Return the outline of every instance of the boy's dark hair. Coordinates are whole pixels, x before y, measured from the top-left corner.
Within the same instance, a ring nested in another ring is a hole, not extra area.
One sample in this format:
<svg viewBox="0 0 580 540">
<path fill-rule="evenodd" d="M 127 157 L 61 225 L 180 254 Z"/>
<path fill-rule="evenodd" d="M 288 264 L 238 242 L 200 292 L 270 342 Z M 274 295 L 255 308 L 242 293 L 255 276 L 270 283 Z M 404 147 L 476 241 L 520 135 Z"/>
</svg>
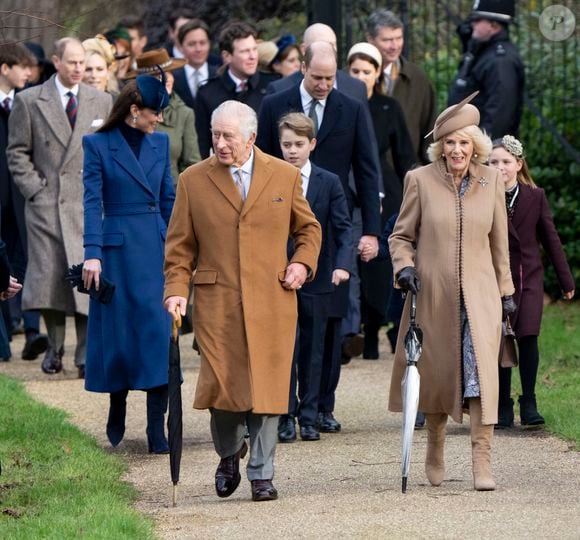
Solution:
<svg viewBox="0 0 580 540">
<path fill-rule="evenodd" d="M 175 30 L 175 26 L 178 19 L 183 18 L 188 19 L 192 19 L 196 18 L 196 14 L 192 10 L 188 8 L 179 8 L 172 12 L 170 16 L 168 21 L 170 26 L 172 30 Z"/>
<path fill-rule="evenodd" d="M 252 36 L 257 39 L 257 32 L 253 26 L 248 23 L 240 21 L 234 21 L 225 26 L 220 33 L 219 38 L 219 50 L 228 52 L 232 55 L 235 40 L 242 39 Z"/>
<path fill-rule="evenodd" d="M 287 129 L 292 131 L 297 135 L 307 137 L 310 142 L 315 136 L 314 127 L 314 123 L 309 117 L 302 113 L 295 112 L 286 114 L 279 120 L 278 125 L 279 135 L 281 135 L 283 129 Z"/>
<path fill-rule="evenodd" d="M 7 64 L 9 68 L 15 65 L 20 65 L 26 67 L 32 67 L 37 65 L 36 57 L 23 45 L 20 43 L 8 43 L 0 46 L 0 65 Z"/>
<path fill-rule="evenodd" d="M 209 27 L 203 20 L 196 18 L 186 23 L 180 27 L 178 34 L 178 41 L 181 45 L 183 41 L 188 33 L 194 30 L 201 29 L 205 31 L 209 40 L 211 40 L 210 34 Z"/>
<path fill-rule="evenodd" d="M 139 37 L 143 37 L 145 34 L 145 27 L 142 18 L 136 15 L 128 15 L 120 20 L 119 25 L 128 29 L 137 30 Z"/>
</svg>

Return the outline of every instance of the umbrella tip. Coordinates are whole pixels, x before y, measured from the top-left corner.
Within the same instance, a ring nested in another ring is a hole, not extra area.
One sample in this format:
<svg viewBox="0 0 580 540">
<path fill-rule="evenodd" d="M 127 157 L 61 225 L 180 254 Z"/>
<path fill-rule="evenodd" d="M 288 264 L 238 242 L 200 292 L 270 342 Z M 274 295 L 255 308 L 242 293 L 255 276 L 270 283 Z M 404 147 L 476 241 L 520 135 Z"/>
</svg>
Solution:
<svg viewBox="0 0 580 540">
<path fill-rule="evenodd" d="M 407 485 L 407 477 L 402 477 L 402 493 L 406 493 Z"/>
</svg>

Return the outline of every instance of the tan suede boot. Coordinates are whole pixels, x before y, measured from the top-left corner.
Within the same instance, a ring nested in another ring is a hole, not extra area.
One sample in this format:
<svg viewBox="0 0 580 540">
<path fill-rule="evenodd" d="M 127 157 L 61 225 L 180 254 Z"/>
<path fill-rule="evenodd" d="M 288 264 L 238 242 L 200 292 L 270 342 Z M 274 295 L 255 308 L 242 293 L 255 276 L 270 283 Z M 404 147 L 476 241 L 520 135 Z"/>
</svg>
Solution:
<svg viewBox="0 0 580 540">
<path fill-rule="evenodd" d="M 474 481 L 474 489 L 478 491 L 490 491 L 495 490 L 496 485 L 491 472 L 491 449 L 494 427 L 493 425 L 482 425 L 482 411 L 480 398 L 470 398 L 469 403 L 471 431 L 473 473 Z"/>
<path fill-rule="evenodd" d="M 445 474 L 444 455 L 445 430 L 447 421 L 447 414 L 441 413 L 435 414 L 425 414 L 428 433 L 428 443 L 425 464 L 425 471 L 428 479 L 432 486 L 439 486 L 443 482 Z"/>
</svg>

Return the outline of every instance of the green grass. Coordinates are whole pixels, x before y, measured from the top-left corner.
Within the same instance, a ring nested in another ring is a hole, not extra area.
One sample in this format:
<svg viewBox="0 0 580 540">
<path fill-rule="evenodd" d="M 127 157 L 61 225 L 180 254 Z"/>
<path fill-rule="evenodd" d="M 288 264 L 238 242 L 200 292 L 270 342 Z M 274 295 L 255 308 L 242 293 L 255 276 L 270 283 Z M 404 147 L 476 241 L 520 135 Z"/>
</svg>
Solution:
<svg viewBox="0 0 580 540">
<path fill-rule="evenodd" d="M 0 536 L 3 540 L 58 539 L 154 539 L 152 520 L 144 517 L 131 507 L 137 492 L 128 484 L 120 479 L 126 468 L 120 458 L 106 453 L 98 447 L 94 439 L 86 435 L 67 422 L 64 411 L 45 406 L 33 400 L 25 391 L 22 384 L 0 375 L 0 457 L 2 468 L 0 479 Z"/>
<path fill-rule="evenodd" d="M 558 303 L 545 308 L 539 341 L 540 361 L 536 392 L 539 411 L 546 419 L 546 429 L 572 442 L 576 450 L 580 450 L 580 368 L 580 303 L 576 302 L 569 304 Z M 520 393 L 519 375 L 515 368 L 512 378 L 517 395 Z"/>
</svg>

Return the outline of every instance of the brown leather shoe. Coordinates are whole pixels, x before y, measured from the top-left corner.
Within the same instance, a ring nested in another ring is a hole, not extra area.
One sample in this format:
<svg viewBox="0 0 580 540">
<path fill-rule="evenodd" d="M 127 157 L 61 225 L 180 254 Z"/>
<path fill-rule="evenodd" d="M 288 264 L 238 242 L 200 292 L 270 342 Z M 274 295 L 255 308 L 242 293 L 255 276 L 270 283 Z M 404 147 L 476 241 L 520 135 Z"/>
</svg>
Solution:
<svg viewBox="0 0 580 540">
<path fill-rule="evenodd" d="M 50 347 L 47 350 L 41 366 L 42 371 L 47 374 L 54 374 L 58 373 L 62 371 L 62 361 L 63 351 L 62 346 L 59 351 L 54 351 L 56 350 Z"/>
<path fill-rule="evenodd" d="M 248 449 L 246 442 L 244 441 L 242 446 L 236 454 L 221 459 L 215 474 L 215 486 L 218 497 L 225 498 L 233 494 L 239 485 L 241 478 L 239 471 L 239 465 L 240 459 L 244 458 Z"/>
<path fill-rule="evenodd" d="M 258 502 L 262 501 L 275 500 L 278 498 L 278 494 L 272 483 L 272 480 L 252 480 L 251 483 L 252 496 L 252 500 Z"/>
</svg>

